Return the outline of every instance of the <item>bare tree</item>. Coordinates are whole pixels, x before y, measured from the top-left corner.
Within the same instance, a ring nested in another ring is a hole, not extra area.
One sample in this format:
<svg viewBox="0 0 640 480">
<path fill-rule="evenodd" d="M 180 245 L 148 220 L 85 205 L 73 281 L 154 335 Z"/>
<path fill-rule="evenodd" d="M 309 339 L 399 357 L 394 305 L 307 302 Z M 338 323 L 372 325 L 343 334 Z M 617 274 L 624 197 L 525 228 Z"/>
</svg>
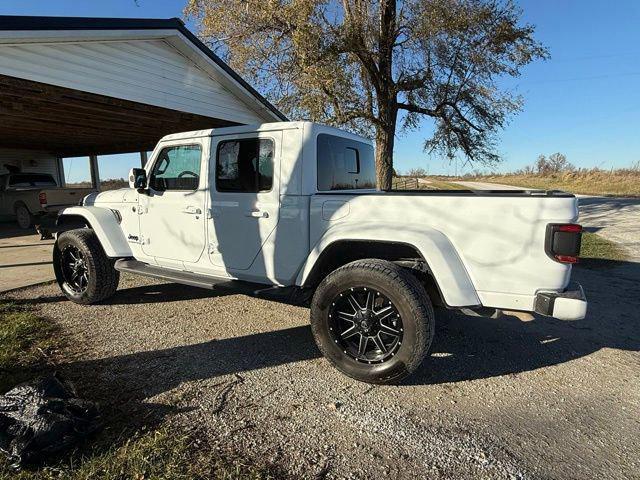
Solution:
<svg viewBox="0 0 640 480">
<path fill-rule="evenodd" d="M 201 36 L 237 70 L 264 91 L 281 110 L 292 118 L 322 121 L 375 136 L 378 186 L 385 190 L 391 187 L 394 142 L 399 129 L 414 129 L 424 116 L 433 120 L 433 133 L 425 141 L 425 150 L 440 152 L 452 159 L 460 152 L 468 161 L 491 165 L 500 159 L 495 150 L 495 135 L 505 124 L 509 116 L 521 108 L 521 98 L 499 87 L 496 80 L 504 76 L 518 76 L 522 67 L 535 59 L 547 57 L 547 50 L 533 38 L 534 27 L 520 22 L 521 13 L 511 0 L 213 0 L 189 0 L 184 13 L 199 22 Z"/>
<path fill-rule="evenodd" d="M 408 171 L 406 175 L 410 177 L 424 177 L 428 175 L 428 172 L 423 168 L 413 168 Z"/>
<path fill-rule="evenodd" d="M 550 155 L 548 158 L 543 155 L 539 155 L 535 165 L 535 169 L 539 175 L 545 175 L 563 172 L 575 171 L 575 166 L 569 162 L 564 154 L 558 152 Z"/>
</svg>

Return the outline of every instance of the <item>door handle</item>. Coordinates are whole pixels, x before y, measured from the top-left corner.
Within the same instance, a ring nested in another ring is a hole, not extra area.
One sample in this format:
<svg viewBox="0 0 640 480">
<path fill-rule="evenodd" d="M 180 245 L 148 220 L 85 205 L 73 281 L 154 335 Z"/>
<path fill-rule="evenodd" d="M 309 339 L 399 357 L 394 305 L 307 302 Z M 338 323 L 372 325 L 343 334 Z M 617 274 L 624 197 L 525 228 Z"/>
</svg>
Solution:
<svg viewBox="0 0 640 480">
<path fill-rule="evenodd" d="M 197 215 L 203 214 L 201 209 L 194 206 L 187 206 L 183 211 L 183 213 Z"/>
<path fill-rule="evenodd" d="M 269 216 L 267 212 L 265 212 L 257 210 L 253 210 L 245 213 L 245 216 L 255 218 L 268 218 Z"/>
</svg>

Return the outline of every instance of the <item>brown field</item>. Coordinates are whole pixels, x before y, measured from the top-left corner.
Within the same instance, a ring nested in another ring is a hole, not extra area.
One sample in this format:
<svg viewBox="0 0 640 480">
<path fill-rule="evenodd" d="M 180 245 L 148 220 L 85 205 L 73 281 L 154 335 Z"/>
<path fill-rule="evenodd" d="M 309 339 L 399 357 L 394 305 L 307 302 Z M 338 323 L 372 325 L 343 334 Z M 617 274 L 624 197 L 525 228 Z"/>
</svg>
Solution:
<svg viewBox="0 0 640 480">
<path fill-rule="evenodd" d="M 474 181 L 503 184 L 537 189 L 554 190 L 563 190 L 578 194 L 605 196 L 615 196 L 640 197 L 640 169 L 635 168 L 606 171 L 597 169 L 586 169 L 542 175 L 541 174 L 521 173 L 494 175 L 487 175 L 458 177 L 459 180 Z"/>
<path fill-rule="evenodd" d="M 425 177 L 398 176 L 400 177 L 394 177 L 392 185 L 392 190 L 464 190 L 465 187 L 448 181 L 444 178 L 430 176 Z"/>
<path fill-rule="evenodd" d="M 107 179 L 105 180 L 101 180 L 100 184 L 100 188 L 102 191 L 118 189 L 123 188 L 128 188 L 128 181 L 124 179 Z"/>
</svg>

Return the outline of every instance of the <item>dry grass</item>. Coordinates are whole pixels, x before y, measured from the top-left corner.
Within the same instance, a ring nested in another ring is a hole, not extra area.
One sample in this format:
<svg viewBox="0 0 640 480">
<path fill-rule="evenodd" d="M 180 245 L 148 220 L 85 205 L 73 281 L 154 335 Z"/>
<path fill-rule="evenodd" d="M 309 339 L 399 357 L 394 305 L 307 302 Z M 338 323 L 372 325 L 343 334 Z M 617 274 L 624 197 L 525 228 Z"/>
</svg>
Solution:
<svg viewBox="0 0 640 480">
<path fill-rule="evenodd" d="M 393 189 L 396 190 L 465 190 L 466 188 L 456 183 L 447 181 L 447 179 L 443 177 L 427 176 L 429 177 L 412 177 L 405 176 L 401 177 L 395 177 L 393 180 Z"/>
<path fill-rule="evenodd" d="M 100 185 L 100 190 L 103 191 L 119 189 L 124 188 L 128 188 L 129 184 L 127 180 L 120 178 L 122 179 L 111 179 L 101 180 Z"/>
<path fill-rule="evenodd" d="M 426 177 L 425 180 L 429 182 L 425 185 L 423 183 L 423 189 L 432 190 L 466 190 L 466 187 L 462 186 L 458 184 L 447 181 L 438 177 Z"/>
<path fill-rule="evenodd" d="M 516 173 L 516 174 L 469 176 L 464 178 L 464 180 L 503 184 L 535 189 L 554 190 L 561 190 L 579 194 L 603 196 L 628 196 L 635 197 L 640 196 L 640 169 L 623 169 L 608 171 L 596 169 L 583 169 L 546 175 Z"/>
<path fill-rule="evenodd" d="M 29 380 L 42 371 L 46 365 L 48 356 L 57 347 L 57 341 L 55 335 L 57 327 L 51 323 L 34 315 L 31 311 L 24 307 L 5 302 L 0 302 L 0 393 L 4 393 L 18 383 Z"/>
<path fill-rule="evenodd" d="M 205 445 L 191 435 L 182 434 L 169 427 L 161 427 L 160 429 L 142 434 L 137 434 L 122 442 L 104 448 L 96 447 L 93 452 L 82 454 L 77 453 L 70 459 L 38 468 L 27 468 L 17 472 L 13 471 L 5 465 L 0 465 L 0 479 L 31 480 L 52 480 L 56 479 L 77 480 L 123 480 L 127 479 L 190 480 L 195 479 L 228 480 L 236 479 L 263 480 L 281 478 L 281 474 L 266 467 L 257 467 L 245 464 L 240 458 L 226 459 L 217 456 Z"/>
</svg>

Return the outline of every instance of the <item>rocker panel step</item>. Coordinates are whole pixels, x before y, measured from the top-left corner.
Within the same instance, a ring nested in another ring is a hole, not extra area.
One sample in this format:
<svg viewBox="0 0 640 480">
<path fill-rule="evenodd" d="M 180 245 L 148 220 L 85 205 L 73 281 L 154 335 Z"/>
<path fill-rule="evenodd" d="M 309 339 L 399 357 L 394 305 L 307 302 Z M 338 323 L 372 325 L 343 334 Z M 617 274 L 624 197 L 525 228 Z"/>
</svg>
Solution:
<svg viewBox="0 0 640 480">
<path fill-rule="evenodd" d="M 115 262 L 114 268 L 119 271 L 141 275 L 201 288 L 212 289 L 217 285 L 224 283 L 229 283 L 230 279 L 218 279 L 206 276 L 188 272 L 183 272 L 155 266 L 150 265 L 146 263 L 130 259 L 120 259 Z"/>
</svg>

